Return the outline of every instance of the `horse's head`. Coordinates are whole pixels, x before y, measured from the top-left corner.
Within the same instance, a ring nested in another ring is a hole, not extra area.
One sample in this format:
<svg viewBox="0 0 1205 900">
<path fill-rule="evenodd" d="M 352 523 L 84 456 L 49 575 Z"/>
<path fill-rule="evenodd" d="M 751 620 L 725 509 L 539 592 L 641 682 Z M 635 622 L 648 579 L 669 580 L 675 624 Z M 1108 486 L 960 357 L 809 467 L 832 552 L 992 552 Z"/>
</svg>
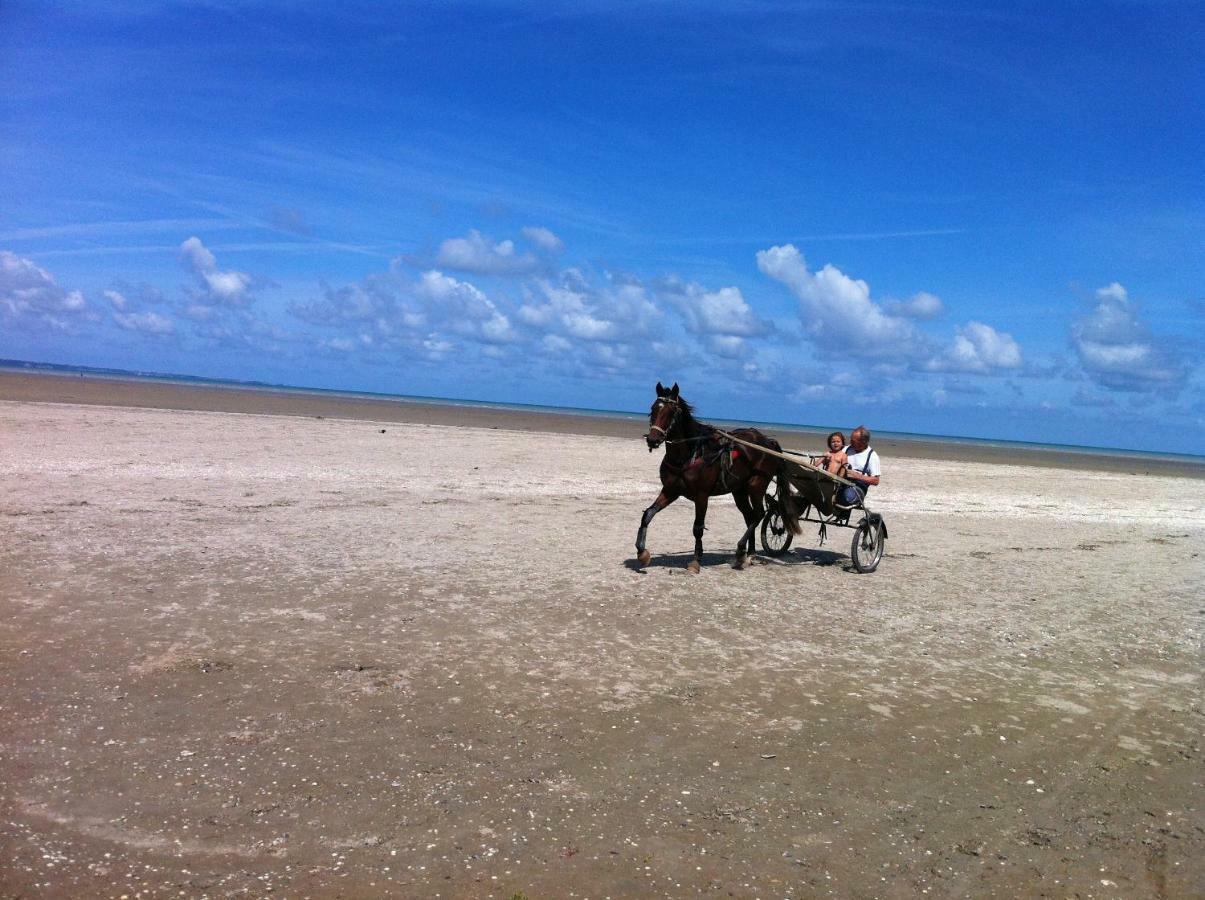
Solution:
<svg viewBox="0 0 1205 900">
<path fill-rule="evenodd" d="M 652 405 L 649 415 L 649 430 L 645 437 L 650 453 L 660 446 L 667 438 L 678 422 L 686 407 L 685 402 L 679 395 L 679 387 L 677 383 L 667 390 L 659 381 L 656 386 L 657 398 Z"/>
</svg>

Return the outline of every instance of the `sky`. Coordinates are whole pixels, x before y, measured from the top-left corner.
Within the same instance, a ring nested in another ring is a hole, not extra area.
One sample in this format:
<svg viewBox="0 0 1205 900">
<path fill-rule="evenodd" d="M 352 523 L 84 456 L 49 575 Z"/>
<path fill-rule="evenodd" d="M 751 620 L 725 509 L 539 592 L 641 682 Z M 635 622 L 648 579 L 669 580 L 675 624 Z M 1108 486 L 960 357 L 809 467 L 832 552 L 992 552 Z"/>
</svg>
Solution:
<svg viewBox="0 0 1205 900">
<path fill-rule="evenodd" d="M 352 390 L 629 411 L 647 410 L 657 382 L 678 383 L 701 417 L 1205 454 L 1205 3 L 1090 3 L 635 2 L 303 3 L 6 0 L 0 7 L 0 358 Z"/>
</svg>

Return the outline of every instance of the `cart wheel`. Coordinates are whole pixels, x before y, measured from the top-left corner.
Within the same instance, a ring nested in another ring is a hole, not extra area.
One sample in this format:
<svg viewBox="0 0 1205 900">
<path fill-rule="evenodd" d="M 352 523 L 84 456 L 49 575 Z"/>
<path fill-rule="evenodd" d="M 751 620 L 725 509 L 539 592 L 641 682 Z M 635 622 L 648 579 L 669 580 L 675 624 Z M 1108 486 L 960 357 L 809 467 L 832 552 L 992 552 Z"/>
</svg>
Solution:
<svg viewBox="0 0 1205 900">
<path fill-rule="evenodd" d="M 761 543 L 765 552 L 771 556 L 778 557 L 786 553 L 790 547 L 794 536 L 788 527 L 778 504 L 773 502 L 763 519 L 761 527 Z"/>
<path fill-rule="evenodd" d="M 875 571 L 883 555 L 886 535 L 881 520 L 866 518 L 856 528 L 851 547 L 851 556 L 854 567 L 859 573 L 869 573 Z"/>
</svg>

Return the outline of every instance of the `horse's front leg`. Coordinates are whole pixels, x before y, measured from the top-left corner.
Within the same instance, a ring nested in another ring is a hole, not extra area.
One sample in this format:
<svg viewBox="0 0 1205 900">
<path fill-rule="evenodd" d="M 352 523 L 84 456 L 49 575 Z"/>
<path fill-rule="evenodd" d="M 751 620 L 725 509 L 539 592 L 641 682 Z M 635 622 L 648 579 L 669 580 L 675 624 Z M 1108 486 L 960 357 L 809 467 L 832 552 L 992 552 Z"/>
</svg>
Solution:
<svg viewBox="0 0 1205 900">
<path fill-rule="evenodd" d="M 693 531 L 695 540 L 694 559 L 687 566 L 689 571 L 696 573 L 700 571 L 703 552 L 703 546 L 702 539 L 705 528 L 705 521 L 709 498 L 705 493 L 695 499 L 695 517 Z"/>
<path fill-rule="evenodd" d="M 651 554 L 646 548 L 646 540 L 648 528 L 654 516 L 676 499 L 676 495 L 669 494 L 663 489 L 653 503 L 643 512 L 636 540 L 637 559 L 641 566 L 647 566 L 651 560 Z"/>
</svg>

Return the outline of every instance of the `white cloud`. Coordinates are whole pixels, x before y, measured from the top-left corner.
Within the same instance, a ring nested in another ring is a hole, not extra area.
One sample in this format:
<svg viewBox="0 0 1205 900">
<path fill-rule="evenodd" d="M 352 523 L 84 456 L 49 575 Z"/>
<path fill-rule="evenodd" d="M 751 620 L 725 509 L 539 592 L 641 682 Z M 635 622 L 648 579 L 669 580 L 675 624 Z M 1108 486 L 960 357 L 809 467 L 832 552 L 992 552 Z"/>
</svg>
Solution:
<svg viewBox="0 0 1205 900">
<path fill-rule="evenodd" d="M 564 245 L 561 239 L 550 230 L 540 226 L 529 226 L 522 228 L 521 233 L 526 240 L 543 251 L 553 253 L 558 253 L 563 249 Z"/>
<path fill-rule="evenodd" d="M 407 305 L 400 297 L 401 285 L 398 279 L 392 275 L 369 275 L 361 281 L 335 288 L 323 285 L 323 299 L 307 303 L 293 303 L 289 309 L 294 316 L 309 323 L 328 326 L 353 325 L 358 328 L 367 326 L 390 332 L 398 320 L 413 328 L 423 324 L 422 312 Z"/>
<path fill-rule="evenodd" d="M 799 301 L 801 316 L 805 330 L 812 339 L 833 352 L 846 356 L 902 357 L 913 356 L 920 352 L 922 341 L 911 322 L 888 314 L 871 299 L 869 286 L 865 281 L 851 278 L 829 263 L 817 272 L 810 271 L 802 254 L 792 245 L 772 247 L 757 253 L 758 267 L 763 273 L 787 286 Z"/>
<path fill-rule="evenodd" d="M 946 371 L 983 374 L 994 371 L 1020 368 L 1022 361 L 1021 348 L 1010 334 L 998 331 L 985 324 L 973 321 L 956 329 L 956 335 L 952 344 L 943 355 L 930 360 L 924 367 L 931 371 Z"/>
<path fill-rule="evenodd" d="M 27 312 L 68 312 L 77 311 L 87 305 L 79 291 L 69 292 L 59 287 L 54 277 L 31 261 L 8 251 L 0 251 L 0 302 L 12 316 Z"/>
<path fill-rule="evenodd" d="M 182 310 L 183 315 L 192 320 L 198 322 L 208 322 L 213 320 L 217 316 L 218 312 L 216 308 L 202 303 L 197 303 L 193 302 L 186 305 Z"/>
<path fill-rule="evenodd" d="M 886 303 L 884 309 L 890 315 L 921 320 L 930 320 L 935 318 L 943 312 L 944 307 L 942 301 L 935 295 L 925 292 L 920 292 L 907 300 L 893 300 Z"/>
<path fill-rule="evenodd" d="M 324 339 L 323 347 L 338 348 L 330 341 L 357 339 L 345 346 L 378 355 L 392 350 L 413 353 L 433 359 L 449 352 L 455 338 L 465 338 L 487 346 L 507 344 L 520 340 L 521 336 L 508 315 L 475 285 L 433 269 L 422 273 L 413 280 L 397 270 L 370 275 L 358 282 L 336 288 L 324 287 L 323 299 L 290 305 L 290 313 L 305 322 L 345 333 Z"/>
<path fill-rule="evenodd" d="M 202 285 L 207 297 L 213 301 L 233 306 L 243 306 L 250 302 L 248 291 L 252 281 L 250 275 L 232 270 L 224 271 L 218 268 L 216 258 L 212 252 L 204 246 L 201 240 L 195 236 L 187 239 L 180 246 L 181 254 Z"/>
<path fill-rule="evenodd" d="M 1096 291 L 1096 307 L 1072 327 L 1072 340 L 1081 365 L 1087 374 L 1103 387 L 1125 391 L 1151 391 L 1176 385 L 1183 379 L 1184 367 L 1167 347 L 1158 345 L 1148 330 L 1140 321 L 1126 290 L 1121 284 L 1115 282 Z"/>
<path fill-rule="evenodd" d="M 650 345 L 659 365 L 666 368 L 682 367 L 693 361 L 693 355 L 690 349 L 683 344 L 673 341 L 653 341 Z"/>
<path fill-rule="evenodd" d="M 541 342 L 544 349 L 550 354 L 559 356 L 569 353 L 573 347 L 572 343 L 560 335 L 553 334 L 549 334 L 544 336 Z"/>
<path fill-rule="evenodd" d="M 83 294 L 79 290 L 69 291 L 58 285 L 53 275 L 29 260 L 8 251 L 0 251 L 0 313 L 13 320 L 38 321 L 58 330 L 71 330 L 74 321 L 92 315 Z"/>
<path fill-rule="evenodd" d="M 762 335 L 771 330 L 771 326 L 757 316 L 736 287 L 725 287 L 710 292 L 697 283 L 682 284 L 670 281 L 662 290 L 681 313 L 689 330 L 697 334 L 722 335 L 740 337 L 750 337 Z"/>
<path fill-rule="evenodd" d="M 740 359 L 747 355 L 746 343 L 743 338 L 730 335 L 712 335 L 708 342 L 710 348 L 716 355 L 731 359 Z"/>
<path fill-rule="evenodd" d="M 537 267 L 538 261 L 530 254 L 517 255 L 513 242 L 509 240 L 493 243 L 476 230 L 472 230 L 467 237 L 447 239 L 441 243 L 436 258 L 437 265 L 448 269 L 482 275 L 515 275 L 529 272 Z"/>
<path fill-rule="evenodd" d="M 121 311 L 127 308 L 128 302 L 124 295 L 115 290 L 105 290 L 103 295 L 117 311 Z"/>
<path fill-rule="evenodd" d="M 174 333 L 175 329 L 172 321 L 163 315 L 150 311 L 140 313 L 134 312 L 129 313 L 117 312 L 113 314 L 114 321 L 123 329 L 144 333 L 159 335 L 166 335 Z"/>
<path fill-rule="evenodd" d="M 435 270 L 422 273 L 416 292 L 428 301 L 431 319 L 444 322 L 451 331 L 487 343 L 502 343 L 514 341 L 518 336 L 509 320 L 482 291 L 470 283 L 461 281 Z"/>
<path fill-rule="evenodd" d="M 579 272 L 571 269 L 562 274 L 561 283 L 555 284 L 547 280 L 539 280 L 533 287 L 539 294 L 531 295 L 518 312 L 519 319 L 528 326 L 539 331 L 559 333 L 567 337 L 589 342 L 610 342 L 623 341 L 647 334 L 660 313 L 642 284 L 631 282 L 618 283 L 600 292 L 587 285 Z"/>
<path fill-rule="evenodd" d="M 422 346 L 429 358 L 435 361 L 442 360 L 455 349 L 455 345 L 451 341 L 432 336 L 422 342 Z"/>
</svg>

